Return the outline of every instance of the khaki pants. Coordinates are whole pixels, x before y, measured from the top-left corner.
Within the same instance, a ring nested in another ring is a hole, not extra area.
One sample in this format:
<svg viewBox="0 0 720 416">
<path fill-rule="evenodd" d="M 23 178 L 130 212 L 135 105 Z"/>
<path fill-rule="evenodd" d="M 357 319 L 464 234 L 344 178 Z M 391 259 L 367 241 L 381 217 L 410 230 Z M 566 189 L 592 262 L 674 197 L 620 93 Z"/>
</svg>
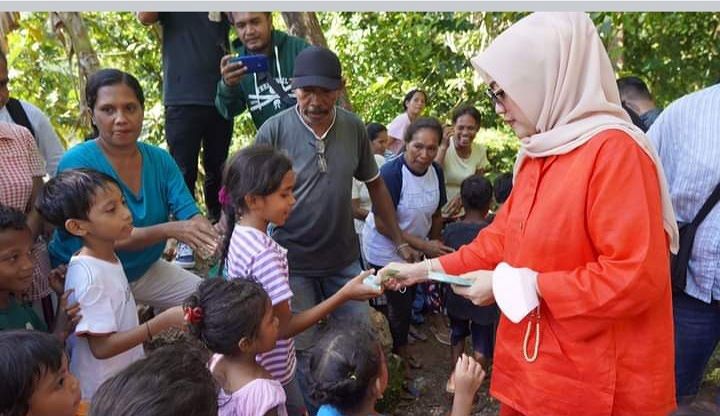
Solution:
<svg viewBox="0 0 720 416">
<path fill-rule="evenodd" d="M 196 289 L 202 280 L 196 275 L 171 263 L 159 258 L 141 278 L 129 284 L 137 303 L 152 306 L 158 313 L 171 307 L 181 305 Z"/>
</svg>

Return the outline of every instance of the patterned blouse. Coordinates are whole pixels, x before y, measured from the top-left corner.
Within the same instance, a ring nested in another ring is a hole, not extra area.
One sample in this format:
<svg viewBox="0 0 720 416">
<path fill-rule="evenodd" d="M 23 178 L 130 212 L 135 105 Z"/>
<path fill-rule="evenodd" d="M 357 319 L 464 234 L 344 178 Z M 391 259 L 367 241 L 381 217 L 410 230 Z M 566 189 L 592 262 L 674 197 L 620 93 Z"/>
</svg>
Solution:
<svg viewBox="0 0 720 416">
<path fill-rule="evenodd" d="M 43 162 L 33 136 L 26 128 L 10 123 L 0 122 L 0 203 L 14 208 L 26 213 L 30 212 L 33 181 L 33 177 L 43 177 L 45 173 Z M 33 283 L 29 293 L 23 295 L 31 300 L 36 300 L 46 296 L 50 293 L 47 276 L 50 268 L 46 244 L 40 239 L 33 247 L 33 253 L 35 260 L 35 266 L 33 274 Z"/>
</svg>

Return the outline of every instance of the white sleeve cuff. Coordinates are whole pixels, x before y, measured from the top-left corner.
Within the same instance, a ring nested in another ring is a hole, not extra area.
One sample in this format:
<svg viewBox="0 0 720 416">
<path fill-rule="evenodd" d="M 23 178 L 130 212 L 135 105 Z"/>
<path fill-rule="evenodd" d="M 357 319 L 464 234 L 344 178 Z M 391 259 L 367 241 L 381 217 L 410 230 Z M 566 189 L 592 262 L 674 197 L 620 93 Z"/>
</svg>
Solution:
<svg viewBox="0 0 720 416">
<path fill-rule="evenodd" d="M 539 305 L 539 301 L 537 285 L 537 277 L 538 273 L 528 268 L 515 268 L 503 262 L 499 264 L 493 272 L 492 283 L 494 297 L 501 311 L 514 323 L 518 323 L 534 309 Z"/>
</svg>

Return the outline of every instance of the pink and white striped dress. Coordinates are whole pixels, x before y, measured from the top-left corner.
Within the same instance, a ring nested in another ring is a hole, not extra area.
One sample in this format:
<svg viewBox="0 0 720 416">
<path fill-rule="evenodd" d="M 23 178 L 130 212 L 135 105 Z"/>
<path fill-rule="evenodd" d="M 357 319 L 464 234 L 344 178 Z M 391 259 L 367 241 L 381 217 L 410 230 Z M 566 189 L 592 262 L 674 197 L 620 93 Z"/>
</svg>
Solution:
<svg viewBox="0 0 720 416">
<path fill-rule="evenodd" d="M 273 306 L 285 301 L 289 302 L 293 295 L 289 283 L 287 251 L 266 234 L 254 228 L 240 225 L 235 225 L 231 239 L 227 261 L 229 278 L 243 278 L 253 280 L 261 284 L 269 296 Z M 284 385 L 288 384 L 294 377 L 296 365 L 296 358 L 294 342 L 292 338 L 278 340 L 274 349 L 266 353 L 257 355 L 257 360 L 275 379 Z"/>
<path fill-rule="evenodd" d="M 221 388 L 218 397 L 218 416 L 249 416 L 264 415 L 272 409 L 276 409 L 278 416 L 288 416 L 286 405 L 286 394 L 281 384 L 276 380 L 258 378 L 248 383 L 241 388 L 233 392 L 229 393 L 225 391 Z M 211 359 L 209 369 L 212 371 L 215 365 L 222 356 L 216 353 Z"/>
</svg>

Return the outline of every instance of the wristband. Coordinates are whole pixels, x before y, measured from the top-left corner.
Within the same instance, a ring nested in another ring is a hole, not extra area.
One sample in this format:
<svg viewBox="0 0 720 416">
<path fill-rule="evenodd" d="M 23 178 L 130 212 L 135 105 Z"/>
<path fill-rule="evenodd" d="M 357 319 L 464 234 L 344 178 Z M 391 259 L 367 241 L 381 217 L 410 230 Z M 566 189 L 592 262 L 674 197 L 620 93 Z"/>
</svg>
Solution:
<svg viewBox="0 0 720 416">
<path fill-rule="evenodd" d="M 396 254 L 400 255 L 399 254 L 400 250 L 404 249 L 402 248 L 410 247 L 410 244 L 408 243 L 402 243 L 398 245 L 395 250 Z"/>
<path fill-rule="evenodd" d="M 424 257 L 423 261 L 425 265 L 426 269 L 426 277 L 428 277 L 432 271 L 432 266 L 430 258 Z"/>
</svg>

